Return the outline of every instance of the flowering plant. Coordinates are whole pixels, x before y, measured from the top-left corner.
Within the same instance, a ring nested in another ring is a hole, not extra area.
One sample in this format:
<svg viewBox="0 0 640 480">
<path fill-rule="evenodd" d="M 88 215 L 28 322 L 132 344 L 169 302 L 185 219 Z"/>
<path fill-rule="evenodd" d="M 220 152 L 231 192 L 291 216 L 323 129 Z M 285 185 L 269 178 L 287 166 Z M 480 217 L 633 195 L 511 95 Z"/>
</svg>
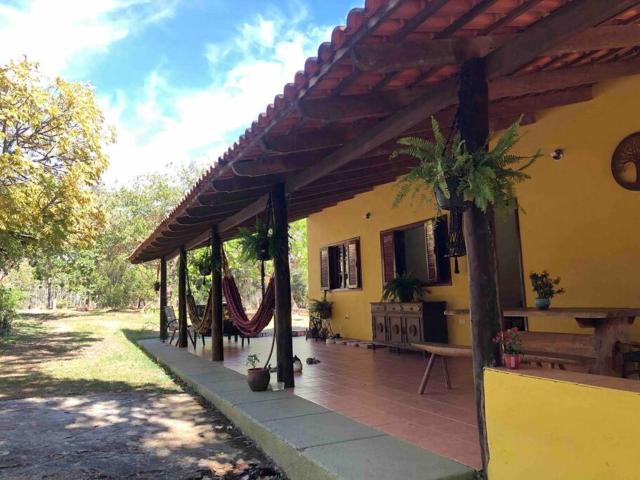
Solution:
<svg viewBox="0 0 640 480">
<path fill-rule="evenodd" d="M 532 287 L 538 296 L 538 298 L 546 299 L 550 299 L 557 295 L 563 294 L 565 291 L 563 287 L 559 287 L 560 277 L 552 278 L 548 271 L 545 270 L 541 273 L 532 272 L 529 277 L 531 281 Z"/>
<path fill-rule="evenodd" d="M 501 345 L 504 353 L 511 354 L 518 354 L 522 353 L 522 340 L 517 327 L 505 330 L 499 332 L 493 340 L 493 342 Z"/>
</svg>

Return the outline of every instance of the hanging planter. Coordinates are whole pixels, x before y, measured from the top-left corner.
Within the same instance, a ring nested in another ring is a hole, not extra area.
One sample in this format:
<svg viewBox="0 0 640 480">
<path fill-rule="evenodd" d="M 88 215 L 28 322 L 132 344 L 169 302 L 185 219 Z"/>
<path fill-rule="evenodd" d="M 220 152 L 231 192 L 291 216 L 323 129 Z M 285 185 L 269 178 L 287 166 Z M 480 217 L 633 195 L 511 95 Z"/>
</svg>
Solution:
<svg viewBox="0 0 640 480">
<path fill-rule="evenodd" d="M 273 259 L 274 244 L 273 233 L 269 226 L 260 220 L 257 220 L 254 229 L 243 228 L 239 229 L 240 237 L 240 243 L 243 259 L 250 261 L 267 261 Z"/>
<path fill-rule="evenodd" d="M 211 275 L 212 271 L 211 260 L 211 254 L 207 251 L 202 257 L 198 265 L 198 271 L 203 277 Z"/>
<path fill-rule="evenodd" d="M 444 138 L 437 120 L 431 120 L 434 142 L 418 137 L 406 137 L 398 140 L 399 148 L 392 154 L 392 158 L 401 155 L 409 156 L 419 161 L 399 182 L 399 188 L 395 201 L 396 206 L 407 196 L 427 193 L 432 195 L 439 210 L 463 210 L 472 203 L 484 213 L 491 205 L 508 205 L 515 200 L 514 185 L 530 177 L 524 171 L 542 155 L 539 151 L 529 156 L 515 155 L 512 151 L 519 139 L 519 121 L 510 126 L 496 142 L 493 149 L 485 148 L 472 152 L 468 151 L 460 133 L 455 133 L 450 139 Z"/>
<path fill-rule="evenodd" d="M 162 284 L 158 281 L 155 281 L 154 284 L 154 290 L 156 293 L 160 291 L 161 285 Z"/>
<path fill-rule="evenodd" d="M 434 191 L 436 201 L 440 209 L 447 211 L 450 211 L 456 209 L 462 210 L 464 207 L 464 199 L 462 194 L 458 191 L 460 182 L 458 178 L 449 178 L 445 181 L 448 192 L 445 193 L 440 186 L 435 186 Z"/>
</svg>

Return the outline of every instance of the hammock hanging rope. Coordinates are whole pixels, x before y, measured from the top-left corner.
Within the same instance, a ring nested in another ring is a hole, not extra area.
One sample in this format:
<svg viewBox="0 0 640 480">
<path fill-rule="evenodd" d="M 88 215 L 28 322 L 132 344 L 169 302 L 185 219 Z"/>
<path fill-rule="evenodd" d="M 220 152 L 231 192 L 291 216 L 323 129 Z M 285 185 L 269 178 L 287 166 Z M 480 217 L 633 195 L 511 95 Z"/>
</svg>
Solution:
<svg viewBox="0 0 640 480">
<path fill-rule="evenodd" d="M 227 309 L 232 318 L 234 324 L 243 335 L 247 337 L 256 337 L 270 323 L 275 307 L 275 295 L 274 276 L 271 277 L 268 284 L 264 295 L 258 309 L 251 319 L 249 319 L 244 309 L 239 291 L 235 280 L 231 274 L 227 264 L 226 256 L 223 250 L 223 265 L 224 273 L 222 281 L 222 287 L 223 293 L 227 302 Z"/>
</svg>

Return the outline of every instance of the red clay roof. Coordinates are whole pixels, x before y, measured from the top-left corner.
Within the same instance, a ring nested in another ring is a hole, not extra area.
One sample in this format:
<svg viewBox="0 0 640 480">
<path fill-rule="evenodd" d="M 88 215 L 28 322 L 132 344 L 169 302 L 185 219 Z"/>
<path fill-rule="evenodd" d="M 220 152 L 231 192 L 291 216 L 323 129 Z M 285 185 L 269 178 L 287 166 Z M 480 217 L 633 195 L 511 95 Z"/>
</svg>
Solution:
<svg viewBox="0 0 640 480">
<path fill-rule="evenodd" d="M 173 254 L 180 245 L 196 246 L 202 242 L 211 226 L 263 195 L 269 185 L 287 178 L 289 170 L 275 168 L 269 176 L 238 176 L 231 167 L 232 163 L 250 159 L 263 159 L 290 166 L 295 159 L 313 155 L 320 156 L 349 141 L 349 131 L 358 132 L 389 116 L 389 112 L 367 114 L 363 119 L 349 118 L 348 108 L 343 117 L 331 122 L 304 114 L 299 106 L 303 100 L 336 98 L 340 101 L 365 94 L 421 91 L 457 74 L 458 64 L 403 69 L 386 73 L 362 70 L 354 63 L 353 50 L 360 46 L 444 38 L 516 35 L 570 2 L 562 0 L 370 0 L 361 8 L 352 9 L 348 14 L 345 25 L 334 28 L 330 41 L 319 45 L 317 57 L 307 58 L 304 67 L 245 132 L 201 177 L 169 215 L 130 256 L 131 261 L 138 263 Z M 409 162 L 389 169 L 381 163 L 389 154 L 383 149 L 370 157 L 359 169 L 345 167 L 337 171 L 332 181 L 318 181 L 293 195 L 290 204 L 290 219 L 302 218 L 374 186 L 391 181 L 409 168 Z M 633 61 L 639 54 L 636 44 L 621 48 L 566 52 L 541 56 L 507 78 L 514 78 L 531 73 L 570 69 L 582 66 Z M 516 103 L 510 110 L 499 106 L 524 96 L 520 95 L 494 102 L 497 124 L 519 115 L 534 113 L 535 100 L 523 111 L 527 103 Z M 633 24 L 640 18 L 640 8 L 634 7 L 607 21 L 608 25 Z M 588 99 L 589 95 L 582 86 L 555 95 L 566 103 Z M 321 195 L 323 186 L 346 180 L 347 176 L 354 179 L 353 185 L 346 183 L 340 193 Z M 289 143 L 284 150 L 275 152 L 268 147 L 270 142 Z M 223 189 L 213 189 L 212 181 L 226 182 Z M 296 151 L 296 141 L 305 144 L 304 150 Z M 445 119 L 451 116 L 451 109 L 440 112 Z M 225 239 L 234 235 L 234 229 L 223 233 Z M 320 145 L 307 146 L 314 137 Z M 292 152 L 290 158 L 281 152 Z M 321 148 L 325 138 L 327 147 Z"/>
</svg>

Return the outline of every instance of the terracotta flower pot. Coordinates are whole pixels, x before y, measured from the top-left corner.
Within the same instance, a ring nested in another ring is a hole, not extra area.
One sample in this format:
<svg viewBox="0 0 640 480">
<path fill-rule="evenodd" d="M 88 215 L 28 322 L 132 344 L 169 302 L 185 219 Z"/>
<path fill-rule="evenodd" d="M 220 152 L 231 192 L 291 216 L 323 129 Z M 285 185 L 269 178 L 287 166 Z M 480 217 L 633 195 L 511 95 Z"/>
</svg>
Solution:
<svg viewBox="0 0 640 480">
<path fill-rule="evenodd" d="M 266 368 L 253 368 L 248 370 L 247 375 L 247 379 L 249 386 L 252 391 L 265 391 L 269 385 L 270 381 L 270 371 Z"/>
<path fill-rule="evenodd" d="M 519 369 L 522 358 L 522 354 L 515 354 L 503 353 L 503 363 L 506 368 L 511 369 Z"/>
</svg>

